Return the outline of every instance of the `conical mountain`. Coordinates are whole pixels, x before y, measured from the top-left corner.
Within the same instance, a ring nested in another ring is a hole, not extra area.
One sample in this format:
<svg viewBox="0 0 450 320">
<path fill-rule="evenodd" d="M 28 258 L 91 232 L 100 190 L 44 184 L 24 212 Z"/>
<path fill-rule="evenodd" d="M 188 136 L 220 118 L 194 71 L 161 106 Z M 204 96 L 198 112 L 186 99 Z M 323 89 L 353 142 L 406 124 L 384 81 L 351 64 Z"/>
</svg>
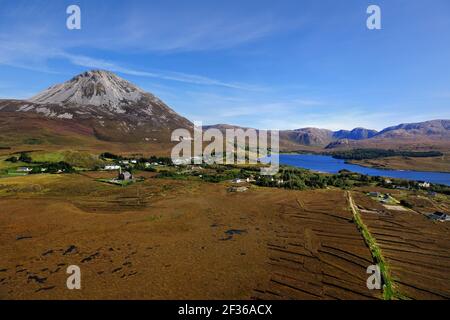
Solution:
<svg viewBox="0 0 450 320">
<path fill-rule="evenodd" d="M 52 86 L 27 100 L 6 100 L 0 101 L 0 112 L 11 112 L 32 113 L 48 119 L 71 121 L 92 131 L 95 136 L 101 140 L 130 142 L 153 141 L 170 141 L 170 133 L 174 130 L 180 128 L 192 129 L 193 123 L 178 114 L 157 97 L 145 91 L 126 80 L 109 71 L 97 70 L 91 70 L 78 75 L 66 82 Z"/>
</svg>

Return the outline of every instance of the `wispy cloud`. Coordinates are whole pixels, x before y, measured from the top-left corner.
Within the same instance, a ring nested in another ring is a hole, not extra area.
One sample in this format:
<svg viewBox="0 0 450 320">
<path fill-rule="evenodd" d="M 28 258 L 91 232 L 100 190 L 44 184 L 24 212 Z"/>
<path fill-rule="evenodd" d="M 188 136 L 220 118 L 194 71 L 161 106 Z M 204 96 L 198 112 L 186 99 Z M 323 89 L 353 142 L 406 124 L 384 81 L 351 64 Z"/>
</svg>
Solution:
<svg viewBox="0 0 450 320">
<path fill-rule="evenodd" d="M 420 113 L 406 113 L 407 107 L 400 105 L 381 106 L 368 103 L 364 104 L 338 100 L 334 101 L 317 97 L 293 97 L 287 98 L 279 95 L 277 99 L 273 97 L 272 92 L 252 95 L 245 94 L 225 95 L 190 92 L 188 94 L 171 99 L 174 105 L 183 105 L 185 110 L 189 110 L 186 116 L 191 119 L 201 121 L 206 125 L 221 123 L 240 125 L 246 127 L 254 127 L 262 129 L 277 129 L 282 130 L 314 127 L 335 130 L 345 129 L 349 130 L 359 127 L 380 130 L 388 126 L 406 122 L 418 122 L 445 117 L 442 112 L 432 112 L 425 110 Z"/>
<path fill-rule="evenodd" d="M 145 13 L 145 19 L 142 11 L 129 13 L 124 19 L 124 23 L 117 30 L 128 36 L 120 38 L 120 42 L 116 41 L 114 45 L 143 48 L 147 50 L 158 51 L 197 51 L 226 49 L 261 39 L 272 34 L 280 29 L 280 25 L 275 23 L 266 15 L 247 16 L 246 19 L 240 19 L 239 15 L 202 13 L 197 11 L 181 12 L 158 12 L 157 16 Z M 108 46 L 105 42 L 102 46 Z"/>
<path fill-rule="evenodd" d="M 59 73 L 46 65 L 53 59 L 65 59 L 74 65 L 88 68 L 103 69 L 134 76 L 155 78 L 160 79 L 187 83 L 199 85 L 216 86 L 242 90 L 260 90 L 260 86 L 238 83 L 230 83 L 199 75 L 170 71 L 163 71 L 159 70 L 154 72 L 139 70 L 122 66 L 116 62 L 91 57 L 83 55 L 73 54 L 67 52 L 61 49 L 55 49 L 46 47 L 38 43 L 31 41 L 24 42 L 11 39 L 6 40 L 0 38 L 0 64 L 36 71 L 48 73 Z"/>
<path fill-rule="evenodd" d="M 97 35 L 93 35 L 96 40 L 96 45 L 103 48 L 125 48 L 151 51 L 168 52 L 181 52 L 206 51 L 227 49 L 252 43 L 296 27 L 303 23 L 303 19 L 297 11 L 286 15 L 286 7 L 273 5 L 269 6 L 263 0 L 243 2 L 239 0 L 217 1 L 191 0 L 187 2 L 166 0 L 162 1 L 142 2 L 129 1 L 125 6 L 116 4 L 108 12 L 120 11 L 120 16 L 100 16 L 95 26 Z M 112 19 L 116 22 L 113 26 L 108 22 Z M 281 14 L 284 19 L 279 19 Z"/>
<path fill-rule="evenodd" d="M 144 4 L 149 10 L 131 3 L 129 7 L 116 11 L 121 14 L 120 19 L 115 19 L 113 25 L 110 21 L 116 17 L 105 16 L 100 12 L 96 14 L 96 20 L 88 20 L 87 16 L 92 7 L 83 5 L 83 19 L 89 27 L 85 27 L 78 33 L 68 33 L 63 25 L 57 25 L 54 19 L 47 17 L 55 8 L 42 1 L 41 5 L 28 6 L 24 4 L 27 9 L 23 15 L 16 16 L 10 14 L 0 15 L 6 20 L 0 23 L 0 64 L 36 71 L 50 73 L 58 73 L 58 70 L 49 67 L 55 60 L 64 59 L 73 65 L 91 68 L 105 69 L 133 76 L 146 77 L 206 86 L 216 86 L 241 90 L 261 90 L 260 86 L 217 79 L 208 76 L 149 67 L 131 68 L 122 63 L 85 54 L 75 53 L 87 49 L 104 49 L 110 51 L 149 53 L 160 52 L 215 50 L 221 48 L 229 48 L 264 37 L 276 31 L 278 27 L 271 21 L 270 16 L 256 14 L 248 19 L 242 19 L 231 11 L 224 12 L 218 11 L 213 14 L 205 12 L 201 13 L 188 7 L 180 11 L 170 5 L 158 10 Z M 33 21 L 32 25 L 27 21 L 27 17 Z M 42 14 L 42 7 L 47 14 Z M 15 8 L 22 7 L 18 4 Z"/>
<path fill-rule="evenodd" d="M 91 68 L 95 68 L 106 69 L 112 71 L 135 76 L 147 77 L 188 83 L 202 85 L 219 86 L 236 89 L 247 90 L 258 90 L 258 86 L 255 86 L 237 83 L 229 83 L 210 78 L 203 76 L 170 71 L 165 71 L 151 72 L 123 67 L 114 62 L 107 61 L 103 60 L 80 55 L 76 55 L 65 53 L 60 53 L 59 56 L 67 58 L 72 63 L 76 65 Z"/>
<path fill-rule="evenodd" d="M 147 2 L 130 0 L 126 3 L 115 1 L 104 3 L 84 1 L 80 4 L 82 11 L 82 31 L 76 35 L 67 33 L 63 19 L 54 19 L 65 12 L 67 3 L 62 2 L 54 3 L 42 0 L 36 0 L 32 3 L 24 0 L 16 0 L 14 5 L 6 3 L 2 8 L 0 25 L 4 31 L 23 34 L 40 33 L 43 29 L 47 38 L 55 43 L 64 43 L 69 46 L 86 46 L 112 50 L 133 49 L 143 52 L 204 51 L 230 48 L 255 41 L 274 34 L 288 27 L 294 22 L 299 23 L 298 15 L 291 19 L 287 17 L 281 20 L 275 18 L 276 13 L 254 5 L 243 4 L 239 1 L 230 0 L 222 3 L 192 0 L 188 3 L 175 2 L 168 0 Z"/>
</svg>

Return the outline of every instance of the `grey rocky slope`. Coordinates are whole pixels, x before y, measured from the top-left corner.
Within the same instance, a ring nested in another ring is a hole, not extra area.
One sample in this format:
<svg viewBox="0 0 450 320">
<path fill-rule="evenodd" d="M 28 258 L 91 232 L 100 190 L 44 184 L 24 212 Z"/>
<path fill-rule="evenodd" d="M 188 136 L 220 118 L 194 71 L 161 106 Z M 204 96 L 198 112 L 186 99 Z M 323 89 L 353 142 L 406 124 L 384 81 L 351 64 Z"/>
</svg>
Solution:
<svg viewBox="0 0 450 320">
<path fill-rule="evenodd" d="M 157 97 L 141 89 L 111 72 L 99 70 L 93 70 L 81 74 L 64 83 L 55 85 L 27 100 L 0 100 L 0 112 L 11 112 L 34 113 L 46 118 L 58 120 L 75 121 L 80 122 L 91 128 L 99 138 L 110 140 L 146 141 L 160 139 L 163 131 L 166 139 L 170 139 L 168 132 L 178 128 L 192 128 L 192 123 L 178 114 Z"/>
</svg>

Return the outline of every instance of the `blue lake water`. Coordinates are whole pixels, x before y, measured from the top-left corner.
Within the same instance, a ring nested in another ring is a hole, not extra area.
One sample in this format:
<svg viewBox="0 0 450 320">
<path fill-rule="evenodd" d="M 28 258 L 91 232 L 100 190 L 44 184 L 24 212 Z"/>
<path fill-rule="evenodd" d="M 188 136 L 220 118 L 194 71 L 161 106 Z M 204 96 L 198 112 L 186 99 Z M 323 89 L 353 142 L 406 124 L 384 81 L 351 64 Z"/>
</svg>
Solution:
<svg viewBox="0 0 450 320">
<path fill-rule="evenodd" d="M 280 154 L 280 164 L 288 165 L 328 173 L 337 173 L 341 170 L 345 169 L 354 172 L 364 174 L 371 176 L 380 176 L 403 179 L 410 180 L 423 181 L 440 184 L 450 185 L 450 173 L 430 172 L 399 170 L 390 170 L 371 168 L 345 163 L 345 160 L 339 159 L 334 159 L 333 157 L 329 156 L 306 154 Z"/>
</svg>

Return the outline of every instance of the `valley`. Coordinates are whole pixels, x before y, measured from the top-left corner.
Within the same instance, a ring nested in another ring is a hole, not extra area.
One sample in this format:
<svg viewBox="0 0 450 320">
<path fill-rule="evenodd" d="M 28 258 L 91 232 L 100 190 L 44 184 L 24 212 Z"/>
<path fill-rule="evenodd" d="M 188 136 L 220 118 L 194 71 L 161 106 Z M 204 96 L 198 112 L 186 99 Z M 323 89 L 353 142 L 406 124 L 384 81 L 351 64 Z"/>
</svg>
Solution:
<svg viewBox="0 0 450 320">
<path fill-rule="evenodd" d="M 321 1 L 313 0 L 143 1 L 90 1 L 0 0 L 0 303 L 4 314 L 41 310 L 46 316 L 64 317 L 67 311 L 75 317 L 95 316 L 96 307 L 103 318 L 109 311 L 127 320 L 133 313 L 163 319 L 282 318 L 344 314 L 362 318 L 371 313 L 381 317 L 391 315 L 391 308 L 413 309 L 401 300 L 450 301 L 450 4 L 449 0 L 421 1 Z M 371 300 L 364 316 L 353 308 Z"/>
<path fill-rule="evenodd" d="M 193 123 L 177 113 L 158 98 L 108 71 L 94 70 L 77 75 L 67 82 L 55 85 L 27 100 L 0 100 L 0 299 L 375 299 L 449 299 L 450 242 L 449 236 L 450 189 L 445 184 L 422 182 L 418 179 L 392 178 L 343 170 L 308 170 L 301 166 L 282 165 L 275 175 L 269 177 L 259 174 L 265 163 L 245 164 L 179 164 L 168 158 L 175 143 L 170 138 L 174 129 L 194 130 Z M 347 160 L 364 166 L 445 172 L 449 171 L 450 129 L 449 120 L 433 120 L 425 122 L 393 126 L 380 131 L 362 128 L 335 131 L 313 128 L 280 131 L 280 150 L 284 152 L 340 153 L 382 153 L 383 157 Z M 388 271 L 382 275 L 385 286 L 377 290 L 367 289 L 368 268 L 381 261 Z M 67 290 L 67 266 L 80 266 L 82 276 L 82 290 Z M 204 127 L 221 130 L 240 127 L 223 124 Z"/>
</svg>

